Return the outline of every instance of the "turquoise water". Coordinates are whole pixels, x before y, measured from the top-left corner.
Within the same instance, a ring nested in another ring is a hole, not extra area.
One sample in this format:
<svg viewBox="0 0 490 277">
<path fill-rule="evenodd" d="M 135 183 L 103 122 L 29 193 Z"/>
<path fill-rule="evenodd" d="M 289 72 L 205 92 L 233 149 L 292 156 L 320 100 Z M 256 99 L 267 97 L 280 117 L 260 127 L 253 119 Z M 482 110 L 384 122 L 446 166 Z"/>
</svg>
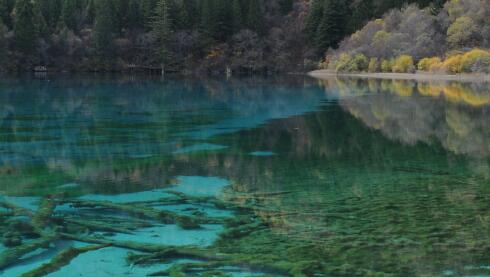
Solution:
<svg viewBox="0 0 490 277">
<path fill-rule="evenodd" d="M 486 83 L 387 81 L 348 79 L 316 80 L 304 77 L 228 79 L 157 78 L 108 76 L 48 77 L 40 78 L 5 78 L 0 84 L 0 262 L 0 276 L 460 276 L 490 276 L 490 85 Z"/>
</svg>

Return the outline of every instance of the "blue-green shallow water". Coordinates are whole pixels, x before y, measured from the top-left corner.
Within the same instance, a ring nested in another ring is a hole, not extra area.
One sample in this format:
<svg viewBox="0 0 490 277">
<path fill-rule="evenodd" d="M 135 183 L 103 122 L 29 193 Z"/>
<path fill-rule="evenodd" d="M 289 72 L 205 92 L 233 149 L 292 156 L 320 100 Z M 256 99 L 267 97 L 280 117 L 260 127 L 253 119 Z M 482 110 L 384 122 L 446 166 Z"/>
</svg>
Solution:
<svg viewBox="0 0 490 277">
<path fill-rule="evenodd" d="M 303 77 L 231 79 L 207 79 L 86 76 L 82 77 L 6 78 L 0 84 L 0 224 L 0 276 L 143 276 L 157 272 L 164 276 L 367 276 L 490 276 L 490 84 L 477 84 L 343 79 L 319 81 Z M 162 249 L 169 246 L 188 252 L 163 254 Z M 45 244 L 25 250 L 43 238 L 48 238 Z M 85 249 L 67 259 L 70 249 Z M 197 220 L 198 226 L 188 226 L 181 221 Z M 86 249 L 95 245 L 104 245 L 99 249 Z"/>
</svg>

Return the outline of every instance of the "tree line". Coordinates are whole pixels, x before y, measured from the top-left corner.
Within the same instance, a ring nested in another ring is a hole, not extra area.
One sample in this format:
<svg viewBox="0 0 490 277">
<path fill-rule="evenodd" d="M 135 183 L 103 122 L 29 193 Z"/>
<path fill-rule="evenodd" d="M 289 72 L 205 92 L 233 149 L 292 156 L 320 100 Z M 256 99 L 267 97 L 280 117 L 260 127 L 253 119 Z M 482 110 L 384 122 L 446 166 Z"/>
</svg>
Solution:
<svg viewBox="0 0 490 277">
<path fill-rule="evenodd" d="M 441 9 L 421 8 L 414 4 L 391 10 L 378 19 L 370 21 L 358 31 L 342 40 L 337 49 L 328 50 L 323 66 L 337 71 L 352 72 L 366 71 L 377 72 L 412 72 L 416 70 L 447 73 L 490 73 L 490 18 L 490 0 L 450 0 L 444 4 Z"/>
<path fill-rule="evenodd" d="M 55 70 L 90 71 L 114 71 L 133 70 L 140 67 L 161 68 L 171 71 L 194 71 L 221 72 L 227 68 L 239 72 L 268 72 L 306 70 L 314 66 L 327 49 L 336 47 L 343 38 L 360 28 L 367 22 L 393 8 L 414 2 L 423 7 L 430 7 L 436 10 L 442 8 L 441 0 L 359 0 L 353 1 L 333 0 L 34 0 L 0 0 L 0 69 L 4 71 L 31 70 L 36 64 Z"/>
</svg>

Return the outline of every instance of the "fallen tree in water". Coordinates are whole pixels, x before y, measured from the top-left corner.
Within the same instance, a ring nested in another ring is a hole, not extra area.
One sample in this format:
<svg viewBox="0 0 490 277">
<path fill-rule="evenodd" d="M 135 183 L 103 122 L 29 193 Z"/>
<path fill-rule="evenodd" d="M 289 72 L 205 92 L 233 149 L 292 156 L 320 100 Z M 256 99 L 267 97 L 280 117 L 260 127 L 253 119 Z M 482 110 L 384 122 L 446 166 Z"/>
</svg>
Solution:
<svg viewBox="0 0 490 277">
<path fill-rule="evenodd" d="M 234 240 L 266 227 L 245 205 L 238 205 L 211 197 L 196 197 L 177 192 L 168 192 L 173 197 L 152 201 L 133 203 L 115 203 L 107 201 L 98 201 L 67 198 L 62 195 L 52 195 L 41 198 L 37 211 L 32 211 L 5 201 L 0 202 L 0 206 L 6 209 L 2 219 L 6 224 L 0 228 L 4 234 L 9 234 L 19 240 L 17 244 L 0 253 L 0 270 L 4 270 L 14 265 L 28 255 L 37 251 L 49 248 L 52 243 L 61 240 L 77 241 L 89 244 L 88 246 L 63 250 L 48 262 L 35 269 L 24 274 L 23 277 L 33 277 L 42 276 L 58 270 L 83 253 L 94 251 L 110 246 L 137 251 L 127 257 L 128 266 L 139 266 L 173 262 L 179 259 L 189 259 L 195 261 L 182 264 L 178 263 L 165 270 L 152 273 L 151 276 L 184 276 L 191 273 L 205 273 L 211 276 L 228 276 L 226 272 L 228 267 L 255 269 L 262 272 L 288 273 L 285 269 L 273 264 L 261 263 L 248 255 L 240 256 L 224 253 L 217 247 L 181 246 L 170 246 L 132 241 L 111 240 L 112 234 L 133 234 L 140 229 L 154 227 L 163 224 L 174 224 L 185 230 L 190 229 L 199 229 L 204 224 L 219 224 L 226 227 L 220 236 L 220 240 Z M 242 214 L 232 218 L 212 217 L 202 213 L 194 213 L 197 215 L 184 215 L 176 212 L 156 209 L 155 206 L 180 205 L 180 204 L 209 205 L 219 209 L 233 210 Z M 4 236 L 4 245 L 6 240 L 8 236 Z M 26 237 L 30 241 L 23 242 Z"/>
</svg>

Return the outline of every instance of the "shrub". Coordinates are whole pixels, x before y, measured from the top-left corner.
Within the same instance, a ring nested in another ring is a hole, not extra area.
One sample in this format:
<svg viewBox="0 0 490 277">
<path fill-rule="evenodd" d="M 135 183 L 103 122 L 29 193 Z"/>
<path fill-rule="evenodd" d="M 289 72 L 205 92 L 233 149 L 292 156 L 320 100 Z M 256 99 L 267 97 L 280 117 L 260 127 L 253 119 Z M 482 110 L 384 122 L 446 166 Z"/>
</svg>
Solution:
<svg viewBox="0 0 490 277">
<path fill-rule="evenodd" d="M 381 63 L 381 71 L 384 72 L 392 72 L 393 61 L 391 60 L 389 60 L 383 59 Z"/>
<path fill-rule="evenodd" d="M 358 54 L 352 58 L 351 57 L 350 55 L 346 54 L 341 54 L 338 61 L 337 62 L 336 67 L 336 71 L 341 72 L 356 72 L 365 71 L 368 67 L 369 63 L 367 57 L 362 54 Z"/>
<path fill-rule="evenodd" d="M 462 55 L 461 62 L 461 72 L 486 72 L 490 71 L 490 69 L 484 65 L 490 64 L 490 51 L 487 51 L 479 49 L 474 49 Z"/>
<path fill-rule="evenodd" d="M 419 61 L 417 68 L 422 71 L 428 71 L 432 72 L 437 71 L 440 69 L 441 65 L 441 59 L 437 57 L 434 57 L 430 58 L 425 58 Z"/>
<path fill-rule="evenodd" d="M 462 71 L 462 61 L 463 55 L 459 54 L 457 54 L 447 58 L 443 63 L 442 66 L 447 72 L 452 73 L 461 73 Z"/>
<path fill-rule="evenodd" d="M 349 65 L 351 58 L 351 56 L 347 54 L 344 53 L 339 56 L 339 58 L 332 64 L 335 66 L 335 70 L 338 72 L 345 72 Z"/>
<path fill-rule="evenodd" d="M 413 73 L 415 70 L 414 62 L 412 57 L 408 55 L 400 55 L 395 61 L 392 68 L 392 71 L 396 73 Z"/>
<path fill-rule="evenodd" d="M 379 68 L 380 66 L 377 58 L 371 58 L 369 62 L 368 69 L 369 72 L 377 72 L 381 69 Z"/>
<path fill-rule="evenodd" d="M 367 70 L 369 65 L 369 61 L 367 57 L 365 55 L 361 54 L 357 54 L 352 61 L 352 68 L 357 72 L 361 71 L 365 71 Z"/>
</svg>

